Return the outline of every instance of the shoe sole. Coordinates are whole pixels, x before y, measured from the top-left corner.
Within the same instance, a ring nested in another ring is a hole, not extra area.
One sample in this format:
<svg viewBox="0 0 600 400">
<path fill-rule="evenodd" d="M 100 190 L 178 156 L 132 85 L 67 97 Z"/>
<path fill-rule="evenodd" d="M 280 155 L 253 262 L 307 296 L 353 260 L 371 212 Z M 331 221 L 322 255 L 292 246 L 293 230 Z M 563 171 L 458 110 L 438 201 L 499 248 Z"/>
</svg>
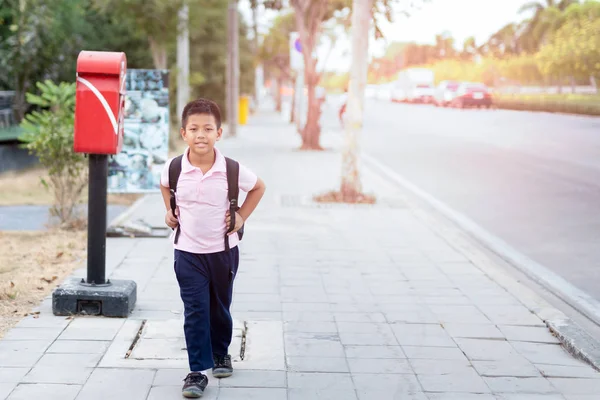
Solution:
<svg viewBox="0 0 600 400">
<path fill-rule="evenodd" d="M 199 398 L 203 396 L 203 393 L 201 393 L 194 391 L 183 391 L 182 393 L 183 397 L 188 398 Z"/>
<path fill-rule="evenodd" d="M 232 376 L 233 372 L 234 371 L 215 371 L 214 370 L 213 375 L 215 378 L 226 378 Z"/>
</svg>

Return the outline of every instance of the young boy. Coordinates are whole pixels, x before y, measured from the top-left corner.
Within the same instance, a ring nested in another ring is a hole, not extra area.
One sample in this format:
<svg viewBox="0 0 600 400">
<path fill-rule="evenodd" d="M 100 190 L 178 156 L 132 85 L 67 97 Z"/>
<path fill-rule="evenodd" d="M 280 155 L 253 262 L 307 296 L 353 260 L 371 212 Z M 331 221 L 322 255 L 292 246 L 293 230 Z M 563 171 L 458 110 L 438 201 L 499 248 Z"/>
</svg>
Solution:
<svg viewBox="0 0 600 400">
<path fill-rule="evenodd" d="M 219 108 L 212 100 L 198 99 L 187 104 L 182 113 L 181 135 L 188 146 L 181 159 L 181 171 L 176 187 L 176 213 L 171 210 L 169 179 L 169 166 L 173 159 L 166 164 L 161 177 L 161 190 L 167 211 L 165 221 L 168 226 L 174 229 L 174 267 L 185 312 L 184 330 L 190 367 L 190 372 L 185 379 L 182 393 L 185 398 L 201 398 L 209 379 L 201 372 L 213 367 L 213 376 L 219 378 L 230 377 L 233 371 L 228 350 L 232 336 L 232 318 L 230 312 L 233 283 L 239 264 L 238 236 L 237 232 L 258 205 L 265 191 L 265 186 L 262 180 L 244 166 L 239 165 L 239 189 L 248 193 L 245 202 L 235 214 L 235 228 L 225 236 L 231 221 L 225 158 L 214 146 L 222 138 L 221 117 Z M 225 245 L 227 239 L 229 243 L 228 250 Z"/>
</svg>

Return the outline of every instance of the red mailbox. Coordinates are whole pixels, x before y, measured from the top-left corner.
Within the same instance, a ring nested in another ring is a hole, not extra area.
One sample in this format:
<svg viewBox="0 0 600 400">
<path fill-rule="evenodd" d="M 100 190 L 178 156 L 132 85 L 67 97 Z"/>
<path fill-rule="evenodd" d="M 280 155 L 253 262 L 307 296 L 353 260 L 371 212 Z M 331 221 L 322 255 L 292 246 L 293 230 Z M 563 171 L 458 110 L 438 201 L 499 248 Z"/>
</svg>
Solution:
<svg viewBox="0 0 600 400">
<path fill-rule="evenodd" d="M 77 61 L 77 71 L 74 146 L 74 152 L 93 154 L 118 154 L 121 150 L 123 139 L 123 130 L 126 66 L 126 54 L 121 52 L 105 52 L 81 51 Z"/>
</svg>

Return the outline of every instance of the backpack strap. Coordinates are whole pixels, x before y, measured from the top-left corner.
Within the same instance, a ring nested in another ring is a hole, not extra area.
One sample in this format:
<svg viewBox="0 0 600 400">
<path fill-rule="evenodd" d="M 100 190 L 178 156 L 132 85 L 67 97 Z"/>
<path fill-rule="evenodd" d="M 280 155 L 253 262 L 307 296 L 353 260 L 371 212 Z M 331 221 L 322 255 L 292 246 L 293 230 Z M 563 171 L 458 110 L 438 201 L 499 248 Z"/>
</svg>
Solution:
<svg viewBox="0 0 600 400">
<path fill-rule="evenodd" d="M 230 224 L 225 234 L 224 242 L 226 251 L 230 251 L 229 242 L 229 234 L 235 227 L 236 212 L 240 209 L 238 204 L 239 190 L 239 163 L 232 159 L 225 157 L 226 163 L 226 169 L 228 188 L 228 194 L 230 217 Z M 240 241 L 243 235 L 243 226 L 237 233 Z"/>
<path fill-rule="evenodd" d="M 183 154 L 174 158 L 171 162 L 169 166 L 169 177 L 170 199 L 170 205 L 174 216 L 176 216 L 175 211 L 177 207 L 176 200 L 176 193 L 179 177 L 181 173 L 182 167 L 182 162 Z M 175 234 L 174 243 L 177 244 L 180 233 L 180 228 L 178 225 L 175 229 Z"/>
</svg>

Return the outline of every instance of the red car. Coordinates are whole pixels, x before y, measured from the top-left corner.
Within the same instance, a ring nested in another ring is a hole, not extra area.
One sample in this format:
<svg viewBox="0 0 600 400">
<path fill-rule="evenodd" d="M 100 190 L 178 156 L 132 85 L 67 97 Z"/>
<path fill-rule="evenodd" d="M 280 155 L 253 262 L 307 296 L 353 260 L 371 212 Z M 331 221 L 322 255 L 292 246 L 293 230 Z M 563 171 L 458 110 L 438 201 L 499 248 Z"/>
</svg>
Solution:
<svg viewBox="0 0 600 400">
<path fill-rule="evenodd" d="M 452 101 L 451 105 L 458 108 L 473 107 L 482 107 L 491 108 L 493 103 L 492 95 L 490 90 L 486 85 L 479 83 L 463 83 L 457 88 L 456 96 Z"/>
</svg>

